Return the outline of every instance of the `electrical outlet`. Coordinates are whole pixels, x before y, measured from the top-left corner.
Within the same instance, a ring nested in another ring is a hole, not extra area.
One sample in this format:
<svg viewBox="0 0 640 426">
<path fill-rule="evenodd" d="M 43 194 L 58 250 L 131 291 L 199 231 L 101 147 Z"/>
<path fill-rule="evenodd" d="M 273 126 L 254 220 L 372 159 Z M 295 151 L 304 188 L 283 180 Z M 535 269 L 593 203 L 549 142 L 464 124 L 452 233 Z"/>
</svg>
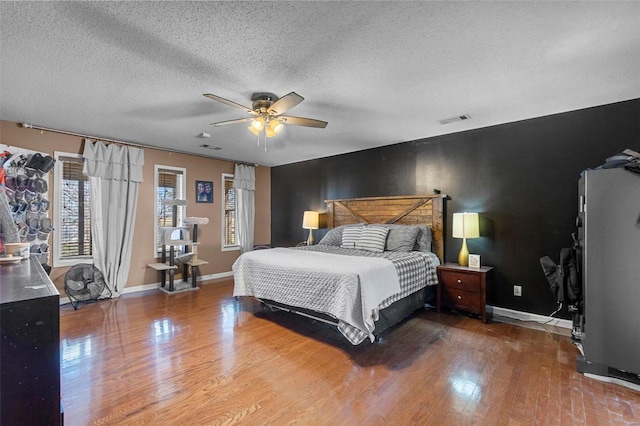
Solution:
<svg viewBox="0 0 640 426">
<path fill-rule="evenodd" d="M 522 296 L 522 286 L 518 285 L 514 285 L 514 290 L 513 288 L 514 296 Z"/>
</svg>

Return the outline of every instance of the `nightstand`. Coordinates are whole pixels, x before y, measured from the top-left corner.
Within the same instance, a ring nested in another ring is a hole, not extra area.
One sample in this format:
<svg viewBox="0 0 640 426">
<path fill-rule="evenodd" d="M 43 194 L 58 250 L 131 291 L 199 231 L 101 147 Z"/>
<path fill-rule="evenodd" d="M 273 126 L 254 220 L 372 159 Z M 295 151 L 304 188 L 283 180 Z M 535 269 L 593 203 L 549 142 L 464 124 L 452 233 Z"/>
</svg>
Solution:
<svg viewBox="0 0 640 426">
<path fill-rule="evenodd" d="M 472 268 L 463 266 L 453 263 L 446 263 L 437 267 L 437 273 L 439 281 L 437 292 L 437 311 L 440 312 L 441 304 L 443 303 L 456 309 L 467 311 L 480 315 L 483 322 L 487 323 L 488 319 L 486 308 L 486 300 L 488 280 L 488 276 L 493 268 L 485 266 L 478 268 Z"/>
</svg>

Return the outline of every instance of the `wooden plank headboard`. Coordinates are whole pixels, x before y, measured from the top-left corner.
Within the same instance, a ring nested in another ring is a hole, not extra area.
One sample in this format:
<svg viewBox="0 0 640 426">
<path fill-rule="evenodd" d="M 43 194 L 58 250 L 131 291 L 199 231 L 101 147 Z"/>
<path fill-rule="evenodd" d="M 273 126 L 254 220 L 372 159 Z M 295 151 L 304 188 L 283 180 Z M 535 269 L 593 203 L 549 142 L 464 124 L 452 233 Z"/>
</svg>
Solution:
<svg viewBox="0 0 640 426">
<path fill-rule="evenodd" d="M 327 227 L 332 228 L 347 224 L 365 223 L 370 224 L 377 223 L 415 225 L 428 225 L 432 231 L 432 250 L 442 262 L 444 258 L 444 200 L 447 196 L 443 194 L 433 195 L 421 195 L 378 197 L 324 200 L 328 207 L 327 218 Z"/>
</svg>

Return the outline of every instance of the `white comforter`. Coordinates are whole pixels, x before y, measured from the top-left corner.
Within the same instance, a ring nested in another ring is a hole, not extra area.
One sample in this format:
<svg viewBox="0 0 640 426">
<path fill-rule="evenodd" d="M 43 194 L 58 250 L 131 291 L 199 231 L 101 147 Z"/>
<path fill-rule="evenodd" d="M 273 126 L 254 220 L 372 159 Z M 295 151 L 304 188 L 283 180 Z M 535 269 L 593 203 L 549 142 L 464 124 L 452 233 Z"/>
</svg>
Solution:
<svg viewBox="0 0 640 426">
<path fill-rule="evenodd" d="M 273 300 L 290 305 L 314 310 L 330 314 L 339 320 L 364 331 L 373 340 L 374 321 L 378 320 L 378 307 L 386 299 L 400 292 L 400 285 L 396 269 L 390 260 L 379 258 L 348 256 L 283 248 L 247 252 L 240 256 L 233 265 L 235 283 L 233 296 L 250 296 Z"/>
</svg>

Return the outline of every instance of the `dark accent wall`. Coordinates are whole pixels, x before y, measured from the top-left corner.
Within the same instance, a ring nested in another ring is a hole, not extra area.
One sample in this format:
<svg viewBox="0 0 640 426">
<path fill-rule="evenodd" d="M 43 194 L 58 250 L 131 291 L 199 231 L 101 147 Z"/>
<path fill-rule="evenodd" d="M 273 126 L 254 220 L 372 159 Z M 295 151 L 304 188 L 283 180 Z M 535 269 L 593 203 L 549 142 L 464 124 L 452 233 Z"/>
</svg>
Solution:
<svg viewBox="0 0 640 426">
<path fill-rule="evenodd" d="M 301 228 L 303 210 L 326 211 L 324 199 L 393 195 L 427 194 L 436 188 L 447 194 L 445 226 L 445 260 L 456 262 L 461 240 L 451 238 L 451 219 L 454 212 L 479 212 L 481 220 L 481 238 L 468 240 L 469 252 L 481 255 L 482 264 L 494 266 L 494 286 L 489 303 L 495 306 L 548 316 L 557 307 L 539 263 L 540 257 L 547 255 L 557 261 L 561 248 L 571 246 L 577 212 L 577 181 L 582 170 L 599 166 L 609 157 L 627 148 L 640 150 L 640 99 L 409 142 L 331 157 L 271 168 L 272 242 L 273 246 L 290 246 L 306 239 L 307 231 Z M 513 285 L 522 285 L 523 297 L 513 297 Z M 327 231 L 315 230 L 316 242 Z M 568 319 L 567 313 L 562 311 L 561 316 Z"/>
</svg>

